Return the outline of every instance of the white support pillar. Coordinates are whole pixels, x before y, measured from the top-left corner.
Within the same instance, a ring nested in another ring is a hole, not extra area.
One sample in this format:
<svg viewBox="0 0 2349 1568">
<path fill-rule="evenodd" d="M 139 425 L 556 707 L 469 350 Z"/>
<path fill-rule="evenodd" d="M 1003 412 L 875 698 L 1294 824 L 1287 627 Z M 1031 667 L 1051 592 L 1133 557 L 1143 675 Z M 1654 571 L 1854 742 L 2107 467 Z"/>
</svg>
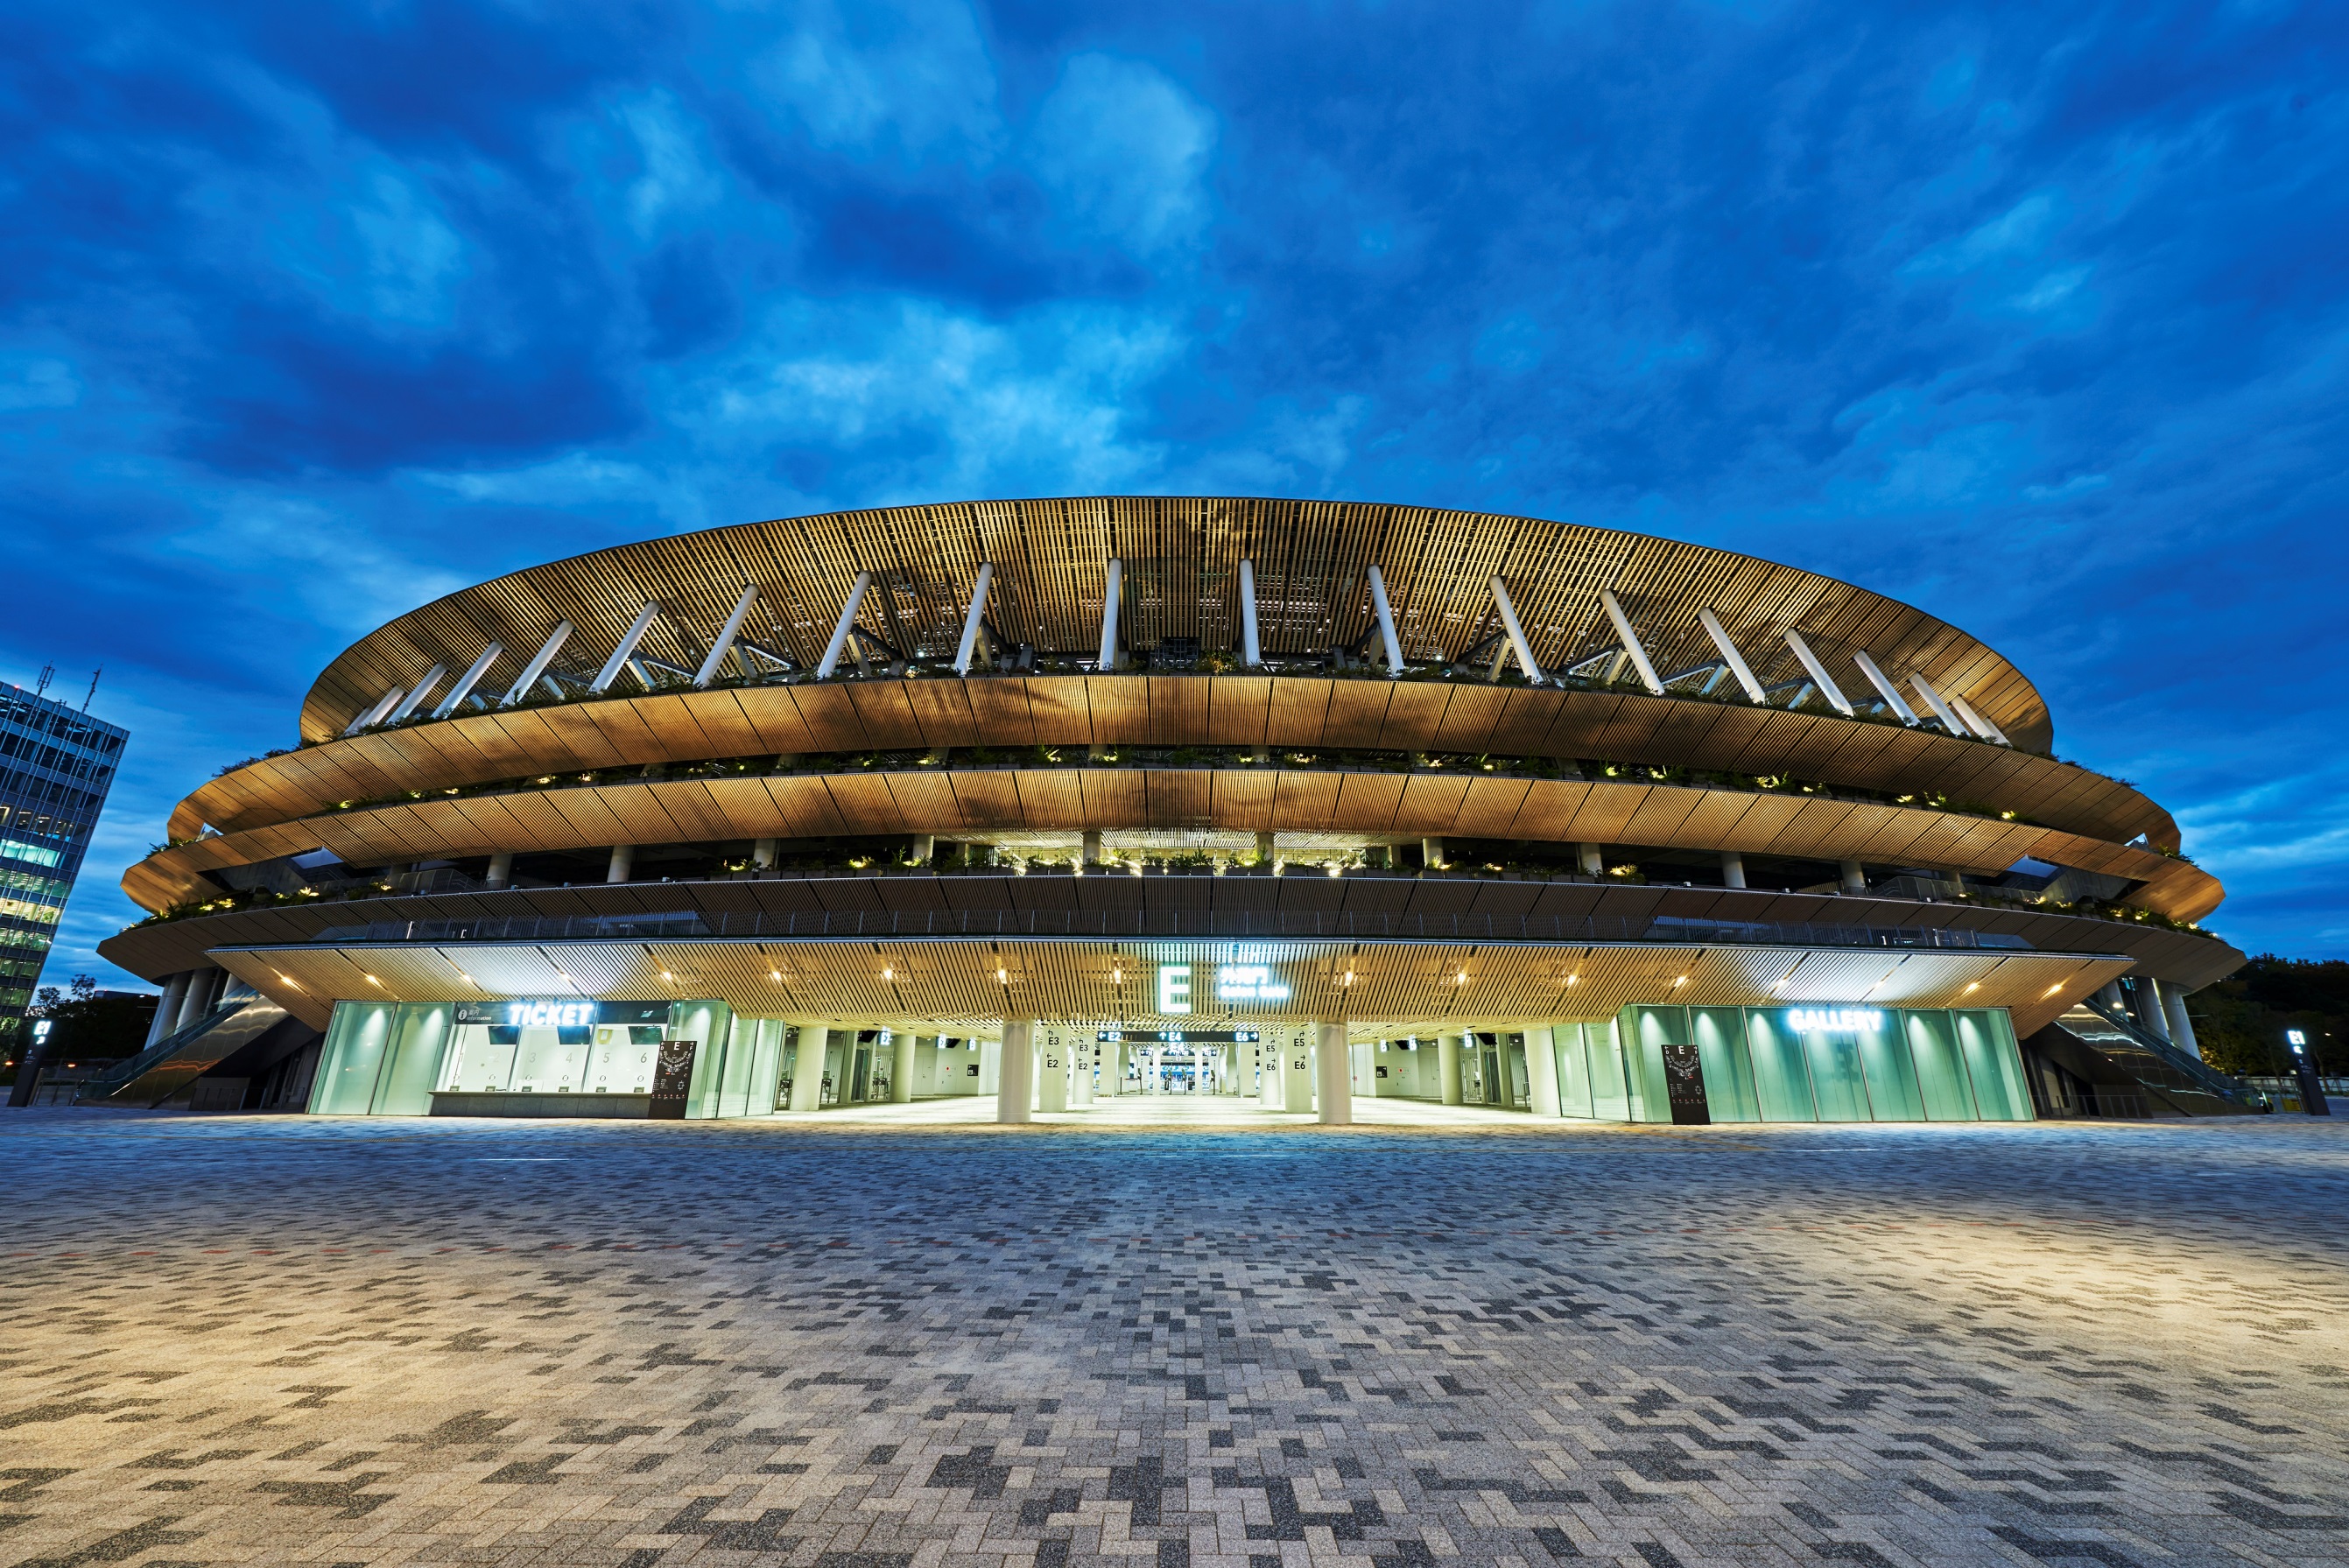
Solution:
<svg viewBox="0 0 2349 1568">
<path fill-rule="evenodd" d="M 407 719 L 419 707 L 446 673 L 445 665 L 436 662 L 391 713 L 388 721 L 395 723 Z"/>
<path fill-rule="evenodd" d="M 1748 887 L 1741 852 L 1725 850 L 1720 853 L 1720 865 L 1724 887 L 1742 890 Z"/>
<path fill-rule="evenodd" d="M 514 856 L 512 851 L 499 851 L 490 856 L 485 878 L 486 885 L 492 888 L 502 888 L 510 885 L 512 879 L 512 868 Z"/>
<path fill-rule="evenodd" d="M 1503 578 L 1495 574 L 1490 581 L 1490 588 L 1509 643 L 1529 683 L 1537 686 L 1544 683 L 1545 676 L 1535 659 Z"/>
<path fill-rule="evenodd" d="M 626 883 L 632 876 L 635 846 L 630 844 L 619 844 L 611 847 L 606 877 L 607 883 Z"/>
<path fill-rule="evenodd" d="M 394 686 L 374 703 L 356 716 L 342 734 L 346 737 L 353 736 L 383 721 L 390 710 L 402 698 L 404 688 Z"/>
<path fill-rule="evenodd" d="M 751 853 L 751 865 L 754 870 L 764 871 L 774 869 L 780 840 L 771 837 L 754 840 Z"/>
<path fill-rule="evenodd" d="M 1953 735 L 1963 738 L 1970 735 L 1970 729 L 1922 673 L 1911 673 L 1910 681 L 1941 725 Z"/>
<path fill-rule="evenodd" d="M 745 620 L 759 598 L 755 584 L 746 586 L 696 675 L 692 685 L 698 690 L 709 687 L 727 656 L 732 650 Z"/>
<path fill-rule="evenodd" d="M 1524 1033 L 1531 1109 L 1535 1115 L 1557 1118 L 1563 1115 L 1557 1073 L 1557 1056 L 1553 1028 L 1550 1025 L 1526 1028 Z"/>
<path fill-rule="evenodd" d="M 658 601 L 648 601 L 644 604 L 592 682 L 590 691 L 600 695 L 607 690 L 623 668 L 626 667 L 637 646 L 661 612 L 661 606 Z"/>
<path fill-rule="evenodd" d="M 822 1107 L 822 1084 L 829 1042 L 829 1031 L 823 1027 L 803 1024 L 799 1026 L 789 1106 L 792 1111 L 815 1111 Z"/>
<path fill-rule="evenodd" d="M 1590 842 L 1581 842 L 1577 845 L 1579 864 L 1582 874 L 1596 877 L 1605 874 L 1605 867 L 1601 845 Z"/>
<path fill-rule="evenodd" d="M 1262 662 L 1255 577 L 1252 561 L 1244 559 L 1239 563 L 1239 579 L 1243 640 L 1242 655 L 1244 667 L 1261 667 Z"/>
<path fill-rule="evenodd" d="M 1438 1071 L 1441 1102 L 1448 1106 L 1462 1106 L 1464 1098 L 1461 1069 L 1462 1039 L 1457 1034 L 1445 1034 L 1438 1037 Z"/>
<path fill-rule="evenodd" d="M 1764 692 L 1741 652 L 1733 642 L 1713 610 L 1702 607 L 1699 612 L 1700 622 L 1750 701 L 1757 706 L 1765 703 Z"/>
<path fill-rule="evenodd" d="M 860 572 L 855 578 L 833 633 L 815 672 L 819 679 L 829 678 L 835 671 L 851 635 L 862 600 L 871 584 L 873 575 L 868 572 Z"/>
<path fill-rule="evenodd" d="M 2168 1017 L 2170 1037 L 2174 1043 L 2189 1051 L 2199 1059 L 2201 1054 L 2186 1004 L 2186 992 L 2175 986 L 2164 986 L 2162 992 L 2164 1009 Z"/>
<path fill-rule="evenodd" d="M 1327 1126 L 1351 1126 L 1351 1054 L 1349 1048 L 1346 1025 L 1341 1021 L 1318 1021 L 1316 1026 L 1316 1093 L 1319 1123 Z"/>
<path fill-rule="evenodd" d="M 176 1028 L 176 1019 L 184 1001 L 193 972 L 184 971 L 166 977 L 161 994 L 142 1048 L 150 1047 L 159 1043 Z"/>
<path fill-rule="evenodd" d="M 1887 705 L 1904 724 L 1913 725 L 1918 722 L 1916 714 L 1901 696 L 1897 687 L 1884 674 L 1868 652 L 1857 649 L 1853 655 L 1853 661 Z"/>
<path fill-rule="evenodd" d="M 1034 1091 L 1033 1019 L 1006 1019 L 1001 1023 L 1002 1041 L 998 1074 L 996 1121 L 1000 1124 L 1028 1124 L 1031 1119 L 1031 1101 Z"/>
<path fill-rule="evenodd" d="M 2137 979 L 2141 995 L 2149 1004 L 2140 1010 L 2144 1025 L 2165 1042 L 2175 1044 L 2160 983 L 2151 975 L 2138 975 Z"/>
<path fill-rule="evenodd" d="M 1096 668 L 1100 673 L 1109 673 L 1118 669 L 1118 619 L 1122 577 L 1122 561 L 1113 558 L 1107 562 L 1103 614 L 1100 647 Z"/>
<path fill-rule="evenodd" d="M 1652 662 L 1616 597 L 1610 590 L 1600 590 L 1601 603 L 1622 644 L 1624 652 L 1631 661 L 1644 686 L 1653 695 L 1662 695 L 1664 688 Z"/>
<path fill-rule="evenodd" d="M 1981 738 L 2002 746 L 2011 746 L 2011 742 L 1997 727 L 1985 719 L 1958 694 L 1948 694 L 1948 701 L 1972 731 Z"/>
<path fill-rule="evenodd" d="M 891 1102 L 906 1105 L 913 1100 L 918 1039 L 915 1034 L 901 1031 L 893 1036 L 894 1059 L 891 1084 Z"/>
<path fill-rule="evenodd" d="M 1444 840 L 1440 837 L 1423 837 L 1422 841 L 1423 862 L 1425 869 L 1443 869 L 1445 864 Z"/>
<path fill-rule="evenodd" d="M 1065 1037 L 1064 1042 L 1069 1067 L 1069 1106 L 1073 1109 L 1088 1109 L 1094 1100 L 1094 1060 L 1097 1046 L 1085 1033 L 1072 1029 Z"/>
<path fill-rule="evenodd" d="M 1861 894 L 1867 892 L 1863 863 L 1857 860 L 1843 860 L 1838 861 L 1839 890 L 1845 894 Z"/>
<path fill-rule="evenodd" d="M 529 694 L 573 631 L 572 622 L 564 620 L 559 622 L 505 696 L 501 706 L 511 707 Z"/>
<path fill-rule="evenodd" d="M 968 676 L 974 660 L 994 571 L 991 562 L 982 562 L 979 566 L 958 645 L 954 668 L 957 676 Z"/>
<path fill-rule="evenodd" d="M 1037 1086 L 1037 1109 L 1048 1112 L 1066 1111 L 1069 1106 L 1071 1055 L 1062 1030 L 1049 1031 L 1034 1048 L 1039 1072 Z"/>
<path fill-rule="evenodd" d="M 437 719 L 447 718 L 456 712 L 460 705 L 471 693 L 474 687 L 504 651 L 501 644 L 492 641 L 466 670 L 432 716 Z"/>
<path fill-rule="evenodd" d="M 1785 639 L 1814 683 L 1836 710 L 1847 717 L 1854 717 L 1855 709 L 1847 696 L 1828 674 L 1825 666 L 1799 633 L 1790 628 L 1784 634 Z"/>
<path fill-rule="evenodd" d="M 1392 615 L 1391 603 L 1380 566 L 1372 564 L 1368 567 L 1368 578 L 1391 678 L 1400 676 L 1403 671 L 1402 657 Z"/>
</svg>

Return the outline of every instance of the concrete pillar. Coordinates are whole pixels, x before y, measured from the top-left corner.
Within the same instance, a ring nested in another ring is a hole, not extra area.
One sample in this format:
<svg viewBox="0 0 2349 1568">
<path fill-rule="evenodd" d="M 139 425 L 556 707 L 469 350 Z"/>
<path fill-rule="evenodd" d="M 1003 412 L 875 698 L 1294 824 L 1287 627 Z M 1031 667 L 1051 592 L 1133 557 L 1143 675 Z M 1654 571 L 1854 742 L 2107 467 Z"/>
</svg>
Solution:
<svg viewBox="0 0 2349 1568">
<path fill-rule="evenodd" d="M 511 885 L 513 854 L 510 851 L 501 851 L 492 855 L 488 863 L 485 879 L 486 885 L 492 888 L 502 888 Z"/>
<path fill-rule="evenodd" d="M 1423 861 L 1428 869 L 1441 869 L 1444 864 L 1444 841 L 1440 837 L 1427 837 L 1422 839 Z"/>
<path fill-rule="evenodd" d="M 1033 1051 L 1040 1071 L 1037 1086 L 1037 1109 L 1043 1111 L 1066 1111 L 1069 1104 L 1071 1068 L 1071 1052 L 1063 1031 L 1049 1031 L 1035 1047 Z"/>
<path fill-rule="evenodd" d="M 935 850 L 935 834 L 916 834 L 912 837 L 908 853 L 909 861 L 916 865 L 926 865 L 931 862 Z"/>
<path fill-rule="evenodd" d="M 1081 862 L 1087 865 L 1098 865 L 1102 863 L 1102 836 L 1099 830 L 1087 830 L 1082 832 L 1081 844 Z"/>
<path fill-rule="evenodd" d="M 2159 983 L 2153 976 L 2141 975 L 2137 976 L 2139 995 L 2145 1004 L 2140 1010 L 2142 1025 L 2166 1042 L 2175 1043 L 2168 1017 Z"/>
<path fill-rule="evenodd" d="M 1274 861 L 1276 851 L 1276 837 L 1271 831 L 1257 831 L 1255 836 L 1256 841 L 1256 852 L 1258 862 L 1268 865 Z"/>
<path fill-rule="evenodd" d="M 1069 1037 L 1070 1085 L 1069 1102 L 1071 1108 L 1090 1108 L 1095 1097 L 1095 1058 L 1098 1047 L 1092 1038 L 1081 1033 L 1075 1033 Z"/>
<path fill-rule="evenodd" d="M 1282 1042 L 1276 1075 L 1279 1081 L 1282 1109 L 1294 1113 L 1304 1113 L 1313 1109 L 1314 1079 L 1312 1038 L 1308 1035 L 1291 1037 Z"/>
<path fill-rule="evenodd" d="M 1285 1075 L 1283 1066 L 1287 1053 L 1286 1038 L 1269 1037 L 1262 1043 L 1257 1096 L 1263 1109 L 1277 1110 L 1284 1109 Z"/>
<path fill-rule="evenodd" d="M 1839 886 L 1842 892 L 1849 894 L 1858 894 L 1867 892 L 1866 880 L 1862 862 L 1857 860 L 1843 860 L 1838 862 Z"/>
<path fill-rule="evenodd" d="M 171 1032 L 190 1027 L 202 1019 L 216 1006 L 228 977 L 224 971 L 212 965 L 192 971 L 181 1011 Z"/>
<path fill-rule="evenodd" d="M 893 1037 L 895 1055 L 892 1078 L 891 1103 L 904 1104 L 911 1102 L 914 1098 L 916 1065 L 917 1057 L 918 1037 L 910 1032 L 898 1032 Z"/>
<path fill-rule="evenodd" d="M 1347 1039 L 1347 1026 L 1342 1021 L 1320 1021 L 1316 1024 L 1315 1061 L 1318 1120 L 1321 1125 L 1351 1126 L 1351 1055 Z"/>
<path fill-rule="evenodd" d="M 822 1081 L 829 1041 L 829 1030 L 824 1027 L 802 1024 L 799 1028 L 792 1068 L 792 1080 L 788 1109 L 794 1111 L 812 1111 L 820 1109 Z"/>
<path fill-rule="evenodd" d="M 1724 851 L 1720 853 L 1721 872 L 1724 887 L 1744 890 L 1748 885 L 1741 852 Z"/>
<path fill-rule="evenodd" d="M 1002 1039 L 998 1069 L 996 1121 L 1000 1124 L 1026 1124 L 1031 1120 L 1031 1101 L 1034 1091 L 1034 1020 L 1007 1019 L 1002 1022 Z"/>
<path fill-rule="evenodd" d="M 751 854 L 751 867 L 757 871 L 768 871 L 773 869 L 776 861 L 779 839 L 771 837 L 754 840 Z"/>
<path fill-rule="evenodd" d="M 624 883 L 629 881 L 633 871 L 635 846 L 624 844 L 612 846 L 606 877 L 607 883 Z"/>
<path fill-rule="evenodd" d="M 1595 877 L 1603 875 L 1605 871 L 1602 851 L 1598 843 L 1583 842 L 1577 845 L 1581 874 Z"/>
<path fill-rule="evenodd" d="M 1442 1103 L 1448 1106 L 1458 1106 L 1464 1103 L 1461 1055 L 1462 1040 L 1458 1035 L 1446 1034 L 1438 1037 L 1438 1074 Z"/>
<path fill-rule="evenodd" d="M 2186 1003 L 2186 994 L 2175 985 L 2163 988 L 2164 1007 L 2169 1020 L 2172 1042 L 2191 1052 L 2199 1060 L 2201 1055 Z"/>
<path fill-rule="evenodd" d="M 193 972 L 182 972 L 167 976 L 158 1006 L 144 1044 L 147 1048 L 158 1044 L 176 1028 L 176 1019 L 182 1006 Z"/>
<path fill-rule="evenodd" d="M 1535 1115 L 1555 1118 L 1562 1116 L 1554 1036 L 1551 1026 L 1526 1028 L 1525 1037 L 1531 1109 Z"/>
</svg>

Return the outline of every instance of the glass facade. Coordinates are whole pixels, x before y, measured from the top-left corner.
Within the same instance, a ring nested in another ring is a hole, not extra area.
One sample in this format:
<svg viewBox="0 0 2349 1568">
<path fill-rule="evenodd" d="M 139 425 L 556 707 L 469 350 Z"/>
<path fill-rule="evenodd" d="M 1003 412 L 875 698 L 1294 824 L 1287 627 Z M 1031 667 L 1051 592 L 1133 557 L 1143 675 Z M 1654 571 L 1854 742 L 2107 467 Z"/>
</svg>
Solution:
<svg viewBox="0 0 2349 1568">
<path fill-rule="evenodd" d="M 23 1018 L 120 760 L 128 732 L 40 695 L 12 686 L 0 686 L 0 1049 L 13 1054 Z"/>
<path fill-rule="evenodd" d="M 554 999 L 483 1003 L 337 1003 L 326 1035 L 308 1109 L 317 1114 L 429 1115 L 436 1095 L 651 1097 L 654 1065 L 664 1044 L 691 1041 L 696 1050 L 684 1114 L 696 1119 L 766 1113 L 774 1108 L 784 1033 L 780 1020 L 737 1018 L 724 1002 L 590 1002 Z"/>
<path fill-rule="evenodd" d="M 2010 1019 L 2004 1010 L 1932 1010 L 1837 1006 L 1747 1008 L 1633 1006 L 1611 1020 L 1558 1024 L 1552 1028 L 1561 1111 L 1567 1118 L 1601 1120 L 1741 1122 L 2025 1120 L 2033 1117 Z"/>
</svg>

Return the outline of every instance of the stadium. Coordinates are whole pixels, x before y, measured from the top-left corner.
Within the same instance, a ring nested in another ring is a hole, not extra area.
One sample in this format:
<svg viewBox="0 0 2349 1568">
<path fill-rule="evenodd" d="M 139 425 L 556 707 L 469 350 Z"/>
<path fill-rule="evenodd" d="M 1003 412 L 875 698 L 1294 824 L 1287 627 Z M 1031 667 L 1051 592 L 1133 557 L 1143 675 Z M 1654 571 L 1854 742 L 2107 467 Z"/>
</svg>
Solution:
<svg viewBox="0 0 2349 1568">
<path fill-rule="evenodd" d="M 2244 961 L 2199 925 L 2224 890 L 2182 853 L 2175 820 L 2133 787 L 2054 757 L 2052 716 L 2023 672 L 1951 624 L 1849 583 L 1732 552 L 1592 526 L 1388 504 L 1140 497 L 940 503 L 750 523 L 619 546 L 497 577 L 394 619 L 335 658 L 302 702 L 298 746 L 231 767 L 191 793 L 123 887 L 150 914 L 101 951 L 165 989 L 149 1049 L 87 1086 L 84 1102 L 362 1115 L 741 1118 L 928 1103 L 1004 1122 L 1213 1102 L 1237 1112 L 1344 1125 L 1384 1102 L 1624 1122 L 1942 1121 L 2232 1114 L 2242 1091 L 2199 1060 L 2184 997 Z"/>
</svg>

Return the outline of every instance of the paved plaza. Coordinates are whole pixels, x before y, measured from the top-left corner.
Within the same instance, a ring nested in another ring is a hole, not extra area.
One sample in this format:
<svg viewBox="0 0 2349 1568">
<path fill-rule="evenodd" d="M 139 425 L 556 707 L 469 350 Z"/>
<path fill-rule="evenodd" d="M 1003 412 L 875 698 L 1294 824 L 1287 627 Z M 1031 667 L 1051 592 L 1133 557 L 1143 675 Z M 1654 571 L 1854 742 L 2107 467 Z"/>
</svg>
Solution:
<svg viewBox="0 0 2349 1568">
<path fill-rule="evenodd" d="M 0 1416 L 0 1565 L 234 1563 L 1048 1568 L 1107 1560 L 1149 1568 L 1754 1563 L 2340 1563 L 2349 1553 L 2349 1127 L 2282 1117 L 2220 1124 L 1648 1129 L 1417 1118 L 1340 1130 L 1200 1111 L 1164 1126 L 1110 1117 L 999 1130 L 918 1108 L 802 1122 L 484 1124 L 10 1111 L 0 1122 L 0 1177 L 11 1200 Z"/>
</svg>

